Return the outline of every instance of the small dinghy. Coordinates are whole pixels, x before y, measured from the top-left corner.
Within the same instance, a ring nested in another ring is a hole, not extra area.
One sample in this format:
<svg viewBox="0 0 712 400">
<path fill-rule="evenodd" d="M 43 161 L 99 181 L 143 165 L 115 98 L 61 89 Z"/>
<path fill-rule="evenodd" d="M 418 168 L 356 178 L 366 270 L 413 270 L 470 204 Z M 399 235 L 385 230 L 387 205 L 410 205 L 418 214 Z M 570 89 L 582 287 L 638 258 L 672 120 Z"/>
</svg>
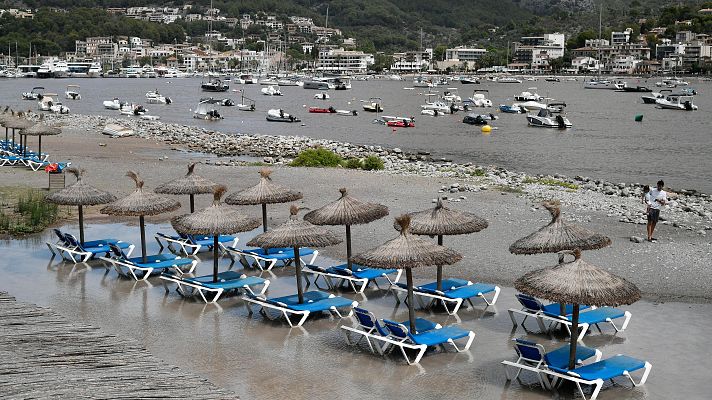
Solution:
<svg viewBox="0 0 712 400">
<path fill-rule="evenodd" d="M 131 136 L 135 133 L 132 129 L 116 124 L 107 124 L 102 131 L 102 134 L 107 135 L 113 137 L 126 137 Z"/>
<path fill-rule="evenodd" d="M 289 123 L 296 122 L 302 122 L 299 118 L 289 114 L 280 109 L 270 109 L 268 112 L 266 117 L 267 121 L 276 122 L 285 122 Z"/>
</svg>

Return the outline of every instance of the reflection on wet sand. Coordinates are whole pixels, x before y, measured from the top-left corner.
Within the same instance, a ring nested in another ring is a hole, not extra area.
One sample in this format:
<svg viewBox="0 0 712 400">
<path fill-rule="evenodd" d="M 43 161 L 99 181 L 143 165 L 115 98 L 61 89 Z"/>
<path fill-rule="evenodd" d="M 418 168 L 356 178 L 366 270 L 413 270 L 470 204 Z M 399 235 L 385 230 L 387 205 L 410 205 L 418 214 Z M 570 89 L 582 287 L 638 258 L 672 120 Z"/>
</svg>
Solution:
<svg viewBox="0 0 712 400">
<path fill-rule="evenodd" d="M 158 358 L 206 378 L 217 385 L 234 391 L 243 398 L 275 399 L 290 398 L 369 398 L 544 399 L 552 397 L 550 392 L 539 388 L 536 376 L 522 373 L 521 380 L 507 383 L 500 361 L 516 359 L 511 338 L 526 338 L 542 344 L 549 351 L 569 341 L 556 330 L 543 334 L 532 320 L 514 329 L 507 313 L 507 308 L 519 308 L 514 289 L 504 287 L 496 305 L 487 307 L 480 301 L 450 317 L 444 313 L 418 309 L 418 315 L 444 325 L 453 324 L 477 332 L 474 344 L 468 352 L 427 354 L 418 366 L 407 366 L 398 352 L 383 358 L 371 353 L 365 344 L 353 347 L 346 344 L 339 325 L 353 323 L 350 319 L 336 320 L 332 317 L 312 318 L 300 329 L 291 329 L 282 321 L 270 321 L 257 314 L 250 316 L 240 296 L 225 297 L 215 305 L 181 297 L 172 286 L 168 294 L 157 277 L 142 283 L 120 277 L 99 260 L 75 265 L 54 260 L 48 263 L 49 252 L 43 246 L 47 233 L 27 240 L 5 242 L 0 289 L 24 301 L 50 307 L 70 320 L 93 325 L 119 336 L 136 339 Z M 693 333 L 711 330 L 712 322 L 700 315 L 709 315 L 712 309 L 710 304 L 652 303 L 641 301 L 626 308 L 634 314 L 627 331 L 616 334 L 610 329 L 594 330 L 582 340 L 586 346 L 599 348 L 605 357 L 620 353 L 640 356 L 654 365 L 646 386 L 631 389 L 626 385 L 608 387 L 601 392 L 600 399 L 706 398 L 708 373 L 712 362 L 704 353 L 705 337 Z M 363 296 L 344 289 L 337 294 L 356 300 L 378 317 L 399 320 L 407 320 L 407 307 L 402 303 L 397 306 L 392 294 L 386 290 L 367 289 Z M 88 237 L 111 236 L 138 243 L 138 231 L 124 224 L 88 225 Z M 267 278 L 271 279 L 270 296 L 294 294 L 294 268 L 276 268 Z M 197 274 L 208 274 L 212 266 L 212 255 L 201 253 Z M 166 224 L 147 224 L 148 235 L 170 229 Z M 416 282 L 430 277 L 433 273 L 425 268 L 415 276 Z M 220 270 L 226 270 L 231 262 L 228 257 L 220 260 Z M 332 261 L 320 256 L 316 264 L 329 265 Z M 149 243 L 149 254 L 159 251 L 156 243 Z M 240 244 L 252 236 L 253 232 L 241 236 Z M 247 275 L 258 275 L 258 271 L 246 270 Z M 572 397 L 562 392 L 559 398 Z"/>
</svg>

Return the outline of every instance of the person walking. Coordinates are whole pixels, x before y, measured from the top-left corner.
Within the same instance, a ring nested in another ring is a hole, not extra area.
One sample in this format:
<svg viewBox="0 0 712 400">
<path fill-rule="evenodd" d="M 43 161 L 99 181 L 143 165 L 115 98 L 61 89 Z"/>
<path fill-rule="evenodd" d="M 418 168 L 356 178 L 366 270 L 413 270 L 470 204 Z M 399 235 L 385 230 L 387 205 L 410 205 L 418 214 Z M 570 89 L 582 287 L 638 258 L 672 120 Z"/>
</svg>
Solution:
<svg viewBox="0 0 712 400">
<path fill-rule="evenodd" d="M 659 180 L 655 188 L 650 191 L 646 197 L 648 201 L 647 230 L 648 242 L 654 242 L 658 240 L 653 237 L 654 231 L 659 220 L 660 208 L 668 202 L 667 193 L 663 190 L 664 184 L 663 180 Z"/>
</svg>

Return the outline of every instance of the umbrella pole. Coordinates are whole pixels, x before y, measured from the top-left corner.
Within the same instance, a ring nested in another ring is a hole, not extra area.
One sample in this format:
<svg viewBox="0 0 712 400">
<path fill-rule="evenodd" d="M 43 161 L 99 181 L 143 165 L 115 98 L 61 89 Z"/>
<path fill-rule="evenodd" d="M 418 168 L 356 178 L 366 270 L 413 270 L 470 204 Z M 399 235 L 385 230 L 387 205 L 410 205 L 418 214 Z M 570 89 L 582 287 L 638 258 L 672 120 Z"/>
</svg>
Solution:
<svg viewBox="0 0 712 400">
<path fill-rule="evenodd" d="M 579 312 L 579 304 L 573 304 L 573 310 L 571 330 L 569 362 L 568 366 L 570 370 L 574 369 L 576 364 L 576 351 L 577 341 L 579 329 L 578 330 Z"/>
<path fill-rule="evenodd" d="M 266 202 L 261 204 L 262 210 L 263 230 L 263 232 L 267 232 L 267 206 Z"/>
<path fill-rule="evenodd" d="M 190 200 L 190 212 L 191 214 L 194 213 L 194 194 L 190 194 L 189 196 Z"/>
<path fill-rule="evenodd" d="M 560 312 L 560 316 L 564 317 L 566 314 L 566 305 L 565 303 L 561 303 L 559 304 Z M 564 263 L 564 254 L 560 252 L 558 259 L 558 261 L 559 265 Z M 561 332 L 565 332 L 565 327 L 562 323 L 560 330 Z"/>
<path fill-rule="evenodd" d="M 80 204 L 78 207 L 79 225 L 80 239 L 80 243 L 83 247 L 85 241 L 84 238 L 83 210 L 83 206 Z"/>
<path fill-rule="evenodd" d="M 12 140 L 14 146 L 16 144 L 15 139 L 15 128 L 12 128 L 13 131 L 12 136 Z"/>
<path fill-rule="evenodd" d="M 352 257 L 351 236 L 351 232 L 350 225 L 346 224 L 346 235 L 347 257 L 347 268 L 352 271 L 352 263 L 351 259 Z"/>
<path fill-rule="evenodd" d="M 8 139 L 9 137 L 8 133 L 8 129 L 6 126 L 6 131 L 5 142 L 8 143 Z"/>
<path fill-rule="evenodd" d="M 23 140 L 23 135 L 21 134 L 19 135 L 20 141 L 20 145 L 23 150 L 23 157 L 26 157 L 27 153 L 26 141 L 25 143 Z"/>
<path fill-rule="evenodd" d="M 219 253 L 218 246 L 219 246 L 218 239 L 218 235 L 214 235 L 213 252 L 214 259 L 213 262 L 213 282 L 217 282 L 218 280 L 218 263 L 219 259 L 218 257 Z M 191 197 L 192 199 L 192 194 Z"/>
<path fill-rule="evenodd" d="M 146 253 L 146 249 L 145 230 L 145 226 L 144 215 L 140 215 L 139 219 L 140 221 L 140 230 L 141 240 L 142 258 L 142 262 L 145 263 L 147 262 Z"/>
<path fill-rule="evenodd" d="M 298 303 L 301 304 L 304 302 L 303 295 L 302 283 L 302 279 L 301 262 L 299 254 L 299 247 L 295 246 L 293 249 L 294 253 L 294 258 L 296 273 L 297 286 L 298 296 Z"/>
<path fill-rule="evenodd" d="M 413 283 L 412 272 L 411 268 L 406 268 L 407 286 L 407 297 L 408 303 L 409 319 L 410 331 L 413 335 L 416 333 L 415 313 L 413 299 Z"/>
<path fill-rule="evenodd" d="M 443 281 L 442 272 L 442 266 L 438 264 L 437 269 L 437 289 L 438 291 L 442 291 L 442 279 Z M 443 235 L 438 235 L 438 245 L 442 246 L 443 244 Z"/>
<path fill-rule="evenodd" d="M 38 153 L 41 159 L 41 149 L 42 135 L 39 135 L 38 138 Z"/>
</svg>

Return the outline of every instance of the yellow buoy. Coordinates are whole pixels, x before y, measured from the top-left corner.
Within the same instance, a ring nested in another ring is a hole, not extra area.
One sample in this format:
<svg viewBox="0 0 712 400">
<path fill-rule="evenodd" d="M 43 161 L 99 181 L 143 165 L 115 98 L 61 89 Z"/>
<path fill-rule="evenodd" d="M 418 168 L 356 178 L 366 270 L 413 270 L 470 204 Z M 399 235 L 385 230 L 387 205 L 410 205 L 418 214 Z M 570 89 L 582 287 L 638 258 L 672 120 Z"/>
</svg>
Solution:
<svg viewBox="0 0 712 400">
<path fill-rule="evenodd" d="M 492 128 L 490 125 L 483 125 L 481 129 L 482 133 L 483 133 L 487 134 L 491 132 Z"/>
</svg>

